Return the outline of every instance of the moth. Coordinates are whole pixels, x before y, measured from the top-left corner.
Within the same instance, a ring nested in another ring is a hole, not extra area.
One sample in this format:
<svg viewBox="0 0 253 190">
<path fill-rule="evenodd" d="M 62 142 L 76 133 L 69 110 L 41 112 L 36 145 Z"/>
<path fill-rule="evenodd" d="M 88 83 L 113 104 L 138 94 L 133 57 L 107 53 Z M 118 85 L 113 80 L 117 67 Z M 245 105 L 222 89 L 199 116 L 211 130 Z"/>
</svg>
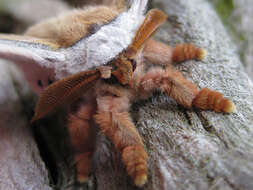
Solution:
<svg viewBox="0 0 253 190">
<path fill-rule="evenodd" d="M 65 105 L 76 108 L 68 114 L 68 121 L 67 125 L 75 155 L 77 179 L 80 183 L 86 182 L 90 173 L 93 154 L 95 149 L 93 128 L 96 124 L 104 135 L 109 138 L 120 153 L 127 172 L 136 186 L 143 186 L 147 181 L 147 161 L 148 157 L 141 138 L 130 117 L 129 110 L 132 103 L 140 99 L 145 99 L 151 96 L 154 91 L 159 90 L 176 100 L 178 104 L 190 109 L 195 108 L 220 112 L 230 113 L 235 111 L 235 106 L 232 101 L 224 97 L 222 93 L 206 88 L 199 90 L 196 85 L 185 79 L 181 73 L 173 66 L 172 62 L 181 62 L 193 59 L 202 60 L 206 53 L 203 49 L 191 44 L 179 44 L 173 48 L 152 38 L 159 26 L 165 22 L 167 17 L 165 13 L 156 9 L 146 12 L 148 0 L 134 0 L 127 2 L 121 0 L 110 6 L 102 5 L 92 6 L 68 12 L 55 18 L 48 19 L 28 28 L 24 35 L 0 35 L 0 57 L 13 61 L 23 69 L 26 78 L 32 87 L 40 96 L 32 122 L 39 120 Z"/>
</svg>

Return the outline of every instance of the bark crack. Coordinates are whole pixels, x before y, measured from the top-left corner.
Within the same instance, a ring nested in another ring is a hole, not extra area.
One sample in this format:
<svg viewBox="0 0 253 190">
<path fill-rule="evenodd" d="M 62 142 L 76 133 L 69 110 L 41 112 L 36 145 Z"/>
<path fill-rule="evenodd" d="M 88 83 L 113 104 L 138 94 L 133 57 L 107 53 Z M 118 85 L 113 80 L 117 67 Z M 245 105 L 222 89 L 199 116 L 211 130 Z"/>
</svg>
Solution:
<svg viewBox="0 0 253 190">
<path fill-rule="evenodd" d="M 230 148 L 229 147 L 228 143 L 222 138 L 215 128 L 209 121 L 209 120 L 204 117 L 201 113 L 200 111 L 196 111 L 196 113 L 202 125 L 204 130 L 211 134 L 213 134 L 222 142 L 226 149 Z"/>
</svg>

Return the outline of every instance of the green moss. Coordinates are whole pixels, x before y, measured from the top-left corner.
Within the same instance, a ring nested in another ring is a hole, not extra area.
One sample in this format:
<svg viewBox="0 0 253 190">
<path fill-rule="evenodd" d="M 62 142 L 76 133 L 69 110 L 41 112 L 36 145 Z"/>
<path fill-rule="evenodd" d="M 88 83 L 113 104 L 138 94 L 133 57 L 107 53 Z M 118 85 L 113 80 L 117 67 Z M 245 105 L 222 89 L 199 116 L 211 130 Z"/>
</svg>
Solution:
<svg viewBox="0 0 253 190">
<path fill-rule="evenodd" d="M 219 15 L 226 28 L 227 28 L 230 35 L 234 41 L 236 43 L 241 42 L 245 42 L 246 40 L 245 35 L 241 32 L 238 31 L 235 26 L 231 21 L 232 20 L 231 17 L 235 7 L 234 6 L 234 0 L 209 0 L 215 7 L 217 12 Z M 243 63 L 243 57 L 244 52 L 242 51 L 239 52 L 239 53 Z M 233 18 L 233 20 L 236 19 L 241 19 L 239 18 Z"/>
<path fill-rule="evenodd" d="M 215 7 L 217 12 L 219 15 L 224 24 L 227 28 L 231 36 L 237 40 L 239 40 L 244 41 L 245 39 L 244 35 L 238 32 L 235 27 L 232 23 L 231 20 L 231 16 L 234 10 L 234 1 L 232 0 L 209 0 Z"/>
<path fill-rule="evenodd" d="M 215 6 L 218 13 L 222 19 L 222 20 L 226 22 L 232 13 L 234 9 L 234 5 L 233 0 L 219 0 L 215 2 Z"/>
</svg>

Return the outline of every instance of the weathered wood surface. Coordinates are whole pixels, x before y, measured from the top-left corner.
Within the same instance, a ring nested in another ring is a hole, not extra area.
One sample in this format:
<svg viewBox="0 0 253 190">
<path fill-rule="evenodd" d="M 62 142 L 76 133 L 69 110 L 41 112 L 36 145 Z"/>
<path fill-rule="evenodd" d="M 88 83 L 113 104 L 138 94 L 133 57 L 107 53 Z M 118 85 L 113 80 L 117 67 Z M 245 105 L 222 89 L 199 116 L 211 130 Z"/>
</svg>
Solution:
<svg viewBox="0 0 253 190">
<path fill-rule="evenodd" d="M 150 4 L 150 8 L 155 7 L 163 10 L 169 15 L 168 20 L 155 37 L 171 45 L 183 42 L 191 42 L 205 48 L 209 52 L 204 62 L 189 61 L 177 66 L 189 80 L 191 80 L 201 88 L 206 86 L 221 92 L 234 101 L 237 107 L 237 112 L 230 115 L 216 113 L 209 111 L 187 110 L 179 106 L 171 99 L 162 94 L 158 94 L 146 101 L 138 102 L 132 106 L 132 116 L 138 130 L 143 138 L 149 157 L 148 167 L 149 171 L 149 180 L 143 189 L 180 190 L 219 189 L 223 190 L 240 189 L 253 190 L 253 90 L 251 82 L 245 73 L 235 47 L 214 10 L 206 0 L 172 0 L 168 1 L 160 0 L 153 0 Z M 57 189 L 122 190 L 140 189 L 132 185 L 132 181 L 126 174 L 124 167 L 121 162 L 120 156 L 114 149 L 112 145 L 103 135 L 99 134 L 96 155 L 94 161 L 94 171 L 88 185 L 80 186 L 74 184 L 74 166 L 69 155 L 67 136 L 65 129 L 61 124 L 56 125 L 55 122 L 45 121 L 38 125 L 36 133 L 42 140 L 42 151 L 47 162 Z M 13 138 L 7 138 L 7 143 L 15 143 L 24 132 L 23 139 L 17 142 L 31 143 L 33 148 L 26 152 L 28 146 L 21 147 L 21 143 L 13 144 L 12 155 L 19 155 L 15 150 L 20 148 L 27 157 L 17 159 L 13 156 L 0 156 L 0 164 L 6 166 L 0 169 L 0 189 L 7 189 L 7 187 L 15 187 L 22 190 L 20 184 L 25 184 L 24 189 L 41 187 L 41 189 L 50 189 L 45 167 L 38 156 L 39 155 L 30 132 L 16 125 L 17 120 L 6 119 L 9 123 L 14 122 L 15 130 L 7 129 L 8 133 Z M 19 176 L 21 181 L 6 181 L 5 171 L 9 171 L 10 176 Z M 15 99 L 3 99 L 4 105 L 8 105 L 22 97 L 23 94 Z M 32 170 L 20 169 L 10 170 L 15 164 L 21 168 L 28 165 L 32 167 Z M 18 106 L 10 106 L 10 110 L 21 112 Z M 0 152 L 3 155 L 2 151 L 8 151 L 1 141 Z M 23 124 L 19 122 L 27 130 L 25 119 Z M 2 126 L 1 136 L 6 129 Z M 5 80 L 0 84 L 9 85 Z M 12 114 L 7 116 L 7 118 L 13 118 Z M 29 172 L 33 174 L 31 179 Z M 44 184 L 44 188 L 38 184 Z M 3 78 L 9 76 L 5 74 Z M 6 120 L 1 118 L 1 122 Z"/>
<path fill-rule="evenodd" d="M 48 173 L 44 163 L 41 159 L 38 149 L 33 137 L 26 115 L 26 111 L 24 108 L 24 100 L 26 96 L 31 96 L 31 92 L 25 82 L 24 78 L 17 69 L 17 68 L 9 63 L 1 61 L 0 64 L 0 116 L 0 167 L 0 190 L 20 190 L 24 189 L 39 190 L 37 189 L 49 190 L 53 189 L 49 185 Z M 25 105 L 27 110 L 29 105 Z"/>
<path fill-rule="evenodd" d="M 253 19 L 252 21 L 253 13 L 253 4 L 251 0 L 239 0 L 241 1 L 227 0 L 223 1 L 217 0 L 209 0 L 215 7 L 222 20 L 234 42 L 237 45 L 239 54 L 246 71 L 251 79 L 253 79 L 253 63 L 252 65 L 253 59 Z"/>
<path fill-rule="evenodd" d="M 253 15 L 253 5 L 252 1 L 248 0 L 245 0 L 241 1 L 234 1 L 234 9 L 232 14 L 228 20 L 232 25 L 239 36 L 239 40 L 240 40 L 238 43 L 240 48 L 239 51 L 243 62 L 247 72 L 251 78 L 252 80 L 253 78 L 253 63 L 252 65 L 253 59 L 253 19 L 252 21 Z"/>
</svg>

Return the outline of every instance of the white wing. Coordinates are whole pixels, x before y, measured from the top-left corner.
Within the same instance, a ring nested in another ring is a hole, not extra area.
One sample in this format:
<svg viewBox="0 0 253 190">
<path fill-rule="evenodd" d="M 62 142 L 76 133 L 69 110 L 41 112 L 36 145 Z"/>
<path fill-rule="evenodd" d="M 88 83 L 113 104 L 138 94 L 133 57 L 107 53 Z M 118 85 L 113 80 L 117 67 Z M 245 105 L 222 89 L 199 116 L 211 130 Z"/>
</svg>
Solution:
<svg viewBox="0 0 253 190">
<path fill-rule="evenodd" d="M 72 59 L 75 59 L 77 61 L 70 61 L 72 64 L 65 65 L 67 69 L 70 74 L 73 74 L 81 70 L 83 71 L 106 64 L 114 58 L 125 49 L 129 46 L 134 38 L 136 33 L 143 21 L 145 17 L 144 16 L 146 9 L 147 4 L 147 0 L 133 0 L 129 3 L 130 7 L 127 11 L 120 14 L 110 23 L 103 26 L 94 34 L 87 38 L 82 39 L 74 46 L 68 49 L 69 51 L 78 53 L 76 57 L 72 54 Z M 81 59 L 80 55 L 83 55 Z M 69 57 L 68 60 L 72 60 Z"/>
<path fill-rule="evenodd" d="M 55 80 L 55 67 L 56 63 L 65 62 L 65 55 L 56 50 L 54 44 L 43 41 L 39 39 L 25 37 L 21 36 L 11 35 L 0 35 L 0 58 L 12 61 L 22 69 L 24 73 L 26 78 L 30 84 L 30 85 L 35 91 L 39 93 L 45 87 Z"/>
</svg>

